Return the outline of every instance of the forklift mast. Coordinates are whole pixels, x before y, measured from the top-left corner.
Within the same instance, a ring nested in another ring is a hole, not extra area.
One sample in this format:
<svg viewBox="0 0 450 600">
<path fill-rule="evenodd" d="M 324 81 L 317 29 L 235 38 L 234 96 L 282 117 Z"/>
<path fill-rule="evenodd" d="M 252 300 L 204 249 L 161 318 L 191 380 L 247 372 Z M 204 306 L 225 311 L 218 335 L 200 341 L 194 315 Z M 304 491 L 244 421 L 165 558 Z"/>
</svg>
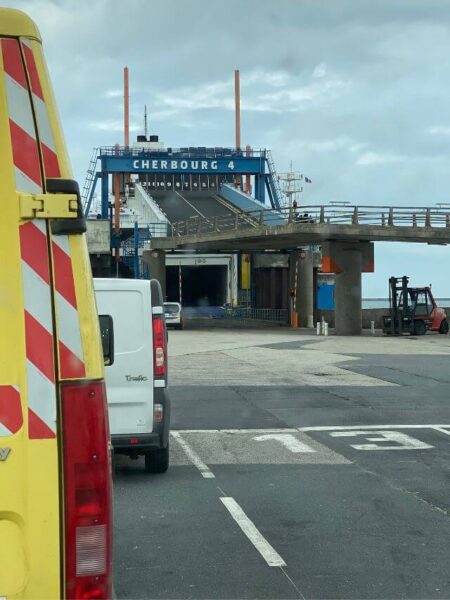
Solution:
<svg viewBox="0 0 450 600">
<path fill-rule="evenodd" d="M 389 281 L 390 330 L 392 334 L 399 333 L 400 335 L 403 331 L 404 317 L 408 322 L 411 316 L 411 309 L 408 300 L 408 289 L 409 277 L 405 276 L 399 278 L 391 277 Z"/>
</svg>

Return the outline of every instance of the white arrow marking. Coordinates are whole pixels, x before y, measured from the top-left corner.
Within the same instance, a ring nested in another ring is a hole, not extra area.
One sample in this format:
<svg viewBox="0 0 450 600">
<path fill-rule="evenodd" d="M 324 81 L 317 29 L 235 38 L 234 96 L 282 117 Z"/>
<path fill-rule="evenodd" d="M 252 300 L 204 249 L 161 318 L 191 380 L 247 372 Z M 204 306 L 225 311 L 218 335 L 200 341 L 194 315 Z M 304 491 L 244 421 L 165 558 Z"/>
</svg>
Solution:
<svg viewBox="0 0 450 600">
<path fill-rule="evenodd" d="M 274 440 L 280 442 L 282 445 L 293 453 L 312 453 L 317 452 L 313 448 L 306 444 L 300 441 L 291 434 L 284 434 L 270 434 L 257 436 L 253 438 L 256 441 L 261 441 Z"/>
</svg>

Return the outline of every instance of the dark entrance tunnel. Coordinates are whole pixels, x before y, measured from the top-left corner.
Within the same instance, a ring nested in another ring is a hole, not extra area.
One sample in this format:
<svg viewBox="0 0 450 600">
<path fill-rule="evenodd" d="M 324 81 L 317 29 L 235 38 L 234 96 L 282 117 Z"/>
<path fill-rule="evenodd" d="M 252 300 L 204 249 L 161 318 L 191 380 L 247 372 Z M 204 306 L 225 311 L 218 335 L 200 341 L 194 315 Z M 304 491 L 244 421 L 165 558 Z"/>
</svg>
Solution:
<svg viewBox="0 0 450 600">
<path fill-rule="evenodd" d="M 181 266 L 182 305 L 186 307 L 213 306 L 221 306 L 225 304 L 227 300 L 227 266 L 223 265 L 202 265 L 200 266 Z M 180 293 L 179 270 L 179 266 L 166 266 L 166 284 L 167 300 L 172 301 L 179 302 Z"/>
</svg>

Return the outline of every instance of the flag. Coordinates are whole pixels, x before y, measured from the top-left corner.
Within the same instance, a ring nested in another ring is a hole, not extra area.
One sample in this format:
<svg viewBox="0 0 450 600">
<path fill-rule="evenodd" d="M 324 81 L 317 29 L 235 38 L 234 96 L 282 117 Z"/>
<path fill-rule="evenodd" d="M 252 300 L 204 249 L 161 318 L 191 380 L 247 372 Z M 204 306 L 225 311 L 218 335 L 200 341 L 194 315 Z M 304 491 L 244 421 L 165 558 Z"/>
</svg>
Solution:
<svg viewBox="0 0 450 600">
<path fill-rule="evenodd" d="M 305 176 L 305 182 L 308 183 L 312 183 L 312 180 Z"/>
</svg>

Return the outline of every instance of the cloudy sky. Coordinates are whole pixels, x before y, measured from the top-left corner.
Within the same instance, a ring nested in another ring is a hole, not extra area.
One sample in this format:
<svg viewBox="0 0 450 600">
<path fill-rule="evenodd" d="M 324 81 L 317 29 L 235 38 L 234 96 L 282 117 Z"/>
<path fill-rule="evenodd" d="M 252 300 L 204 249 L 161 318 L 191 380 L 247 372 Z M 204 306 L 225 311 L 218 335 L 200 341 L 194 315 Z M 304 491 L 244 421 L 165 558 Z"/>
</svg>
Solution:
<svg viewBox="0 0 450 600">
<path fill-rule="evenodd" d="M 125 64 L 130 68 L 131 98 L 131 127 L 134 135 L 143 129 L 143 106 L 147 103 L 151 130 L 170 146 L 231 146 L 234 139 L 233 70 L 241 69 L 242 143 L 271 149 L 279 172 L 288 170 L 290 164 L 313 180 L 303 201 L 314 205 L 336 200 L 362 204 L 432 205 L 450 201 L 448 189 L 450 162 L 450 0 L 16 0 L 2 3 L 27 11 L 40 28 L 76 176 L 82 183 L 93 147 L 123 142 L 122 73 Z M 446 274 L 450 248 L 400 244 L 376 244 L 376 273 L 363 276 L 364 297 L 386 296 L 388 276 L 408 273 L 417 285 L 433 283 L 436 296 L 450 296 L 450 279 Z"/>
</svg>

